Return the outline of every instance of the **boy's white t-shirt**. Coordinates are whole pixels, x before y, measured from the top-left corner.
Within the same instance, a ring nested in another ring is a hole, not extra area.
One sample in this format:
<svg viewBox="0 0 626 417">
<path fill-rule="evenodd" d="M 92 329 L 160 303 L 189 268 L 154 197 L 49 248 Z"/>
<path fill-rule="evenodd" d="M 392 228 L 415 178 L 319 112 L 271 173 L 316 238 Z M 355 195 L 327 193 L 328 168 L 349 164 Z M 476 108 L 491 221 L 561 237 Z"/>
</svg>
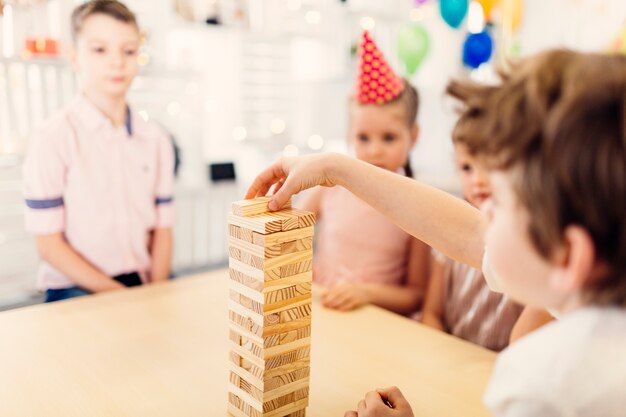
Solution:
<svg viewBox="0 0 626 417">
<path fill-rule="evenodd" d="M 485 402 L 495 417 L 626 417 L 626 309 L 616 308 L 587 307 L 572 312 L 521 339 L 507 348 L 499 356 L 485 395 Z"/>
</svg>

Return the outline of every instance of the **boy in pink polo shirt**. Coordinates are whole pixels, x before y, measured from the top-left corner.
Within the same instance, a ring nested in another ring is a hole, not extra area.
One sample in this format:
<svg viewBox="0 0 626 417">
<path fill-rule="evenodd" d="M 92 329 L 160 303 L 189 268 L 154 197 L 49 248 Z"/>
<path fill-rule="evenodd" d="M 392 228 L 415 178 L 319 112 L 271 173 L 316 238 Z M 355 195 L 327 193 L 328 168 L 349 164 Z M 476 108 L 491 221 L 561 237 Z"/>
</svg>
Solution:
<svg viewBox="0 0 626 417">
<path fill-rule="evenodd" d="M 46 302 L 165 280 L 169 278 L 172 248 L 171 228 L 172 224 L 173 150 L 170 140 L 157 127 L 146 122 L 126 105 L 126 93 L 138 70 L 137 55 L 140 44 L 140 34 L 134 14 L 123 4 L 112 0 L 97 0 L 85 3 L 75 9 L 72 15 L 72 31 L 74 46 L 70 60 L 81 81 L 81 93 L 66 107 L 56 113 L 34 134 L 24 166 L 24 192 L 27 206 L 26 229 L 36 235 L 37 247 L 42 260 L 39 276 L 40 287 L 46 291 Z"/>
</svg>

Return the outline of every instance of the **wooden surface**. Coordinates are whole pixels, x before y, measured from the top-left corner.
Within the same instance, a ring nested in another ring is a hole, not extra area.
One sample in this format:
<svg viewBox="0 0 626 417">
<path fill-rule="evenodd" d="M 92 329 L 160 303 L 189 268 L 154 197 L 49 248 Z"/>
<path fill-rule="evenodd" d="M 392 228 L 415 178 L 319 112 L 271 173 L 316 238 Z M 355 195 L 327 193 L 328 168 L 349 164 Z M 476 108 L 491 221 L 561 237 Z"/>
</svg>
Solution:
<svg viewBox="0 0 626 417">
<path fill-rule="evenodd" d="M 32 416 L 61 417 L 149 417 L 209 417 L 226 415 L 228 378 L 228 272 L 221 270 L 164 284 L 9 311 L 0 313 L 0 415 L 13 417 Z M 340 313 L 325 309 L 314 300 L 313 309 L 310 405 L 307 410 L 307 417 L 342 417 L 345 410 L 355 407 L 367 390 L 397 384 L 406 394 L 413 406 L 416 417 L 488 416 L 481 399 L 495 358 L 493 353 L 375 307 L 366 307 L 351 313 Z"/>
</svg>

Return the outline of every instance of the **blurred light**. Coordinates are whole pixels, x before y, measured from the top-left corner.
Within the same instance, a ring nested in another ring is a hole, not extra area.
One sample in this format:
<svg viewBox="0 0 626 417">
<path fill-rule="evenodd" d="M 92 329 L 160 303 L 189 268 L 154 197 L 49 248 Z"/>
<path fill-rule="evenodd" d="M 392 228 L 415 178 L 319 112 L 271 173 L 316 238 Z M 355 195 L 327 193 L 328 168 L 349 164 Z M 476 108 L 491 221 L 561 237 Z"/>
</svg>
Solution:
<svg viewBox="0 0 626 417">
<path fill-rule="evenodd" d="M 321 20 L 321 14 L 317 11 L 315 10 L 311 10 L 305 13 L 305 21 L 310 24 L 318 24 Z"/>
<path fill-rule="evenodd" d="M 181 104 L 175 101 L 171 101 L 167 106 L 167 113 L 171 116 L 175 116 L 179 115 L 181 110 Z"/>
<path fill-rule="evenodd" d="M 296 11 L 300 9 L 302 4 L 301 5 L 301 0 L 287 0 L 287 9 L 290 11 Z"/>
<path fill-rule="evenodd" d="M 372 30 L 375 26 L 375 21 L 372 17 L 368 16 L 365 16 L 360 19 L 360 25 L 363 30 Z"/>
<path fill-rule="evenodd" d="M 279 118 L 276 118 L 271 121 L 270 126 L 270 131 L 275 134 L 280 134 L 284 132 L 286 128 L 286 122 Z"/>
<path fill-rule="evenodd" d="M 138 54 L 137 61 L 140 66 L 145 66 L 149 64 L 150 62 L 150 56 L 149 54 L 145 52 L 142 52 Z"/>
<path fill-rule="evenodd" d="M 285 146 L 283 150 L 283 156 L 286 157 L 293 157 L 298 156 L 299 152 L 299 151 L 298 147 L 292 144 Z"/>
<path fill-rule="evenodd" d="M 478 33 L 483 31 L 485 25 L 485 21 L 484 12 L 482 7 L 477 1 L 471 1 L 468 12 L 468 31 L 471 33 Z"/>
<path fill-rule="evenodd" d="M 207 113 L 213 113 L 217 112 L 218 108 L 218 101 L 215 99 L 207 99 L 205 102 L 204 107 L 204 111 Z"/>
<path fill-rule="evenodd" d="M 138 111 L 139 116 L 145 121 L 148 121 L 150 118 L 148 112 L 144 110 L 139 110 L 141 111 Z"/>
<path fill-rule="evenodd" d="M 410 20 L 413 21 L 417 22 L 422 21 L 425 19 L 425 12 L 421 9 L 423 8 L 412 8 L 410 12 Z"/>
<path fill-rule="evenodd" d="M 324 140 L 321 136 L 317 134 L 312 134 L 308 139 L 307 143 L 310 149 L 315 150 L 321 150 L 324 145 Z"/>
<path fill-rule="evenodd" d="M 247 135 L 247 131 L 245 127 L 241 126 L 238 126 L 233 129 L 232 134 L 234 140 L 237 141 L 242 141 L 246 139 Z"/>
<path fill-rule="evenodd" d="M 187 84 L 185 90 L 188 95 L 195 95 L 199 92 L 199 88 L 198 84 L 194 82 L 191 82 Z"/>
</svg>

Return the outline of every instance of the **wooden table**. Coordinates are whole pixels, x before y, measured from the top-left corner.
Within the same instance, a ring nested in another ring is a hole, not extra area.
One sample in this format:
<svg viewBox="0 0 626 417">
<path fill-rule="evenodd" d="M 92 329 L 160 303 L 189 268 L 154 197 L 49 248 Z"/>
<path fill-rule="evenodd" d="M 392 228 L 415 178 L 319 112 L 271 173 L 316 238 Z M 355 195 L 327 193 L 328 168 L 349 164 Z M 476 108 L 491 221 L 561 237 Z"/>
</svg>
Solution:
<svg viewBox="0 0 626 417">
<path fill-rule="evenodd" d="M 228 273 L 222 270 L 153 286 L 36 306 L 0 313 L 0 416 L 20 417 L 163 416 L 209 417 L 226 415 L 228 350 L 227 317 Z M 391 385 L 399 386 L 413 405 L 416 416 L 488 416 L 481 400 L 495 357 L 494 353 L 427 328 L 412 321 L 375 307 L 368 307 L 349 313 L 331 311 L 314 302 L 312 332 L 311 393 L 307 417 L 342 417 L 345 410 L 353 408 L 368 390 Z"/>
</svg>

